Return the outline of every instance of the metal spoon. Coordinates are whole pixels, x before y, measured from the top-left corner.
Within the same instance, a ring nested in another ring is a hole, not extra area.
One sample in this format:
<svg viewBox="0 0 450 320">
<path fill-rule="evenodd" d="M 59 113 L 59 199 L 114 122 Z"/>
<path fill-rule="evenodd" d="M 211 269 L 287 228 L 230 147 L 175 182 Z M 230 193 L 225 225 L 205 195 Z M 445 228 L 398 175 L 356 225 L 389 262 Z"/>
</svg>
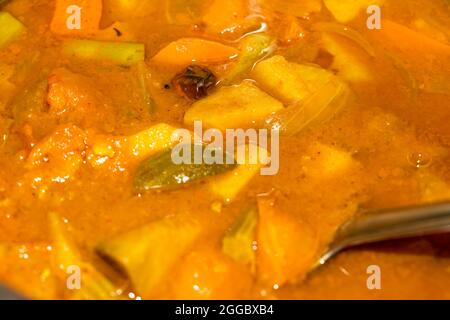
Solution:
<svg viewBox="0 0 450 320">
<path fill-rule="evenodd" d="M 334 240 L 319 260 L 316 267 L 324 264 L 337 254 L 342 251 L 348 248 L 360 245 L 384 241 L 436 234 L 440 234 L 450 232 L 450 202 L 441 203 L 411 207 L 379 211 L 375 213 L 359 215 L 342 226 L 339 230 Z"/>
<path fill-rule="evenodd" d="M 15 293 L 6 287 L 0 286 L 0 301 L 7 300 L 24 300 L 25 298 Z"/>
</svg>

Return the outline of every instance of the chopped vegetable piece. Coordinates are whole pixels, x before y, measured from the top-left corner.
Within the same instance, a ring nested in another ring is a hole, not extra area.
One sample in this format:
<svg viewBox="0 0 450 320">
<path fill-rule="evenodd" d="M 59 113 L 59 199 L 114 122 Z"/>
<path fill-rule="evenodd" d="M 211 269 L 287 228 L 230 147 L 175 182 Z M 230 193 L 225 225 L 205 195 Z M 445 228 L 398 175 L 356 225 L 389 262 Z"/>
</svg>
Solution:
<svg viewBox="0 0 450 320">
<path fill-rule="evenodd" d="M 120 137 L 100 136 L 94 138 L 91 150 L 93 155 L 100 158 L 99 165 L 103 164 L 102 158 L 105 157 L 113 158 L 119 162 L 124 162 L 126 163 L 132 160 L 134 162 L 141 161 L 148 157 L 167 149 L 171 147 L 176 143 L 176 139 L 172 140 L 177 129 L 165 123 L 161 123 L 153 126 L 147 129 L 130 136 L 118 136 Z M 94 165 L 95 163 L 96 159 L 94 159 Z"/>
<path fill-rule="evenodd" d="M 321 11 L 322 5 L 320 0 L 301 0 L 303 1 L 295 0 L 258 0 L 262 7 L 285 14 L 290 15 L 294 15 L 298 17 L 304 17 L 309 15 L 312 13 L 316 13 Z"/>
<path fill-rule="evenodd" d="M 287 16 L 281 23 L 279 27 L 282 33 L 279 39 L 281 43 L 287 45 L 300 39 L 304 37 L 305 30 L 304 29 L 300 24 L 299 22 L 299 18 L 298 18 L 294 16 Z"/>
<path fill-rule="evenodd" d="M 344 37 L 352 41 L 357 44 L 367 52 L 371 57 L 375 57 L 375 52 L 373 47 L 369 41 L 359 32 L 347 26 L 341 25 L 336 23 L 324 22 L 320 22 L 313 25 L 314 29 L 318 31 L 323 32 L 334 33 Z"/>
<path fill-rule="evenodd" d="M 443 55 L 447 56 L 450 55 L 450 45 L 438 41 L 425 35 L 408 28 L 402 25 L 387 19 L 383 19 L 383 28 L 374 32 L 374 40 L 383 42 L 384 45 L 413 54 L 417 56 L 421 53 L 428 55 Z"/>
<path fill-rule="evenodd" d="M 207 68 L 196 65 L 192 65 L 187 67 L 184 71 L 176 75 L 172 82 L 174 87 L 180 95 L 188 99 L 193 100 L 198 100 L 208 95 L 208 91 L 212 88 L 217 84 L 217 80 L 214 74 Z"/>
<path fill-rule="evenodd" d="M 16 40 L 25 31 L 25 27 L 20 21 L 13 17 L 10 13 L 6 12 L 0 12 L 0 27 L 1 25 L 0 34 L 0 49 L 4 48 L 7 45 L 12 41 Z"/>
<path fill-rule="evenodd" d="M 169 150 L 150 158 L 142 163 L 137 172 L 134 181 L 134 187 L 137 192 L 145 191 L 153 189 L 167 188 L 179 186 L 183 185 L 224 173 L 233 169 L 236 165 L 226 164 L 226 155 L 223 150 L 217 149 L 214 151 L 221 153 L 224 157 L 224 164 L 205 164 L 204 161 L 200 164 L 194 164 L 194 153 L 191 151 L 191 164 L 175 164 L 172 158 L 172 150 Z M 188 146 L 189 150 L 193 150 L 195 146 Z M 202 146 L 197 146 L 202 148 L 202 156 L 205 148 Z"/>
<path fill-rule="evenodd" d="M 158 8 L 159 2 L 161 0 L 144 0 L 146 1 L 138 0 L 103 0 L 105 8 L 107 8 L 109 13 L 111 17 L 110 18 L 116 21 L 130 21 L 138 17 L 143 17 L 151 14 L 155 12 Z"/>
<path fill-rule="evenodd" d="M 259 209 L 259 220 L 257 234 L 257 241 L 258 245 L 257 256 L 257 272 L 260 280 L 272 286 L 274 285 L 281 286 L 287 283 L 292 283 L 297 281 L 304 277 L 314 263 L 318 253 L 319 243 L 319 239 L 310 226 L 293 215 L 278 211 L 271 200 L 263 198 L 258 199 Z"/>
<path fill-rule="evenodd" d="M 275 49 L 275 44 L 272 38 L 265 34 L 252 34 L 247 36 L 241 41 L 240 46 L 241 53 L 239 58 L 236 64 L 229 72 L 226 76 L 221 82 L 224 85 L 229 85 L 240 79 L 244 74 L 252 69 L 256 63 L 273 52 Z"/>
<path fill-rule="evenodd" d="M 222 130 L 233 128 L 245 128 L 250 126 L 256 122 L 262 121 L 267 117 L 283 109 L 282 103 L 272 97 L 259 89 L 250 82 L 243 82 L 240 85 L 220 88 L 213 94 L 195 103 L 186 113 L 184 119 L 186 124 L 191 125 L 197 120 L 202 120 L 204 125 L 211 128 Z"/>
<path fill-rule="evenodd" d="M 110 299 L 117 298 L 115 286 L 89 262 L 84 259 L 79 251 L 70 239 L 65 224 L 60 216 L 56 213 L 51 212 L 49 215 L 50 230 L 52 238 L 52 262 L 54 270 L 61 279 L 61 285 L 64 289 L 68 280 L 68 276 L 78 268 L 80 272 L 81 282 L 79 289 L 68 292 L 70 298 L 87 300 L 94 299 Z"/>
<path fill-rule="evenodd" d="M 63 51 L 66 55 L 78 58 L 96 60 L 100 61 L 104 60 L 113 62 L 123 66 L 129 66 L 144 60 L 145 58 L 145 45 L 140 43 L 112 42 L 108 42 L 89 40 L 67 40 L 63 46 Z"/>
<path fill-rule="evenodd" d="M 324 0 L 324 3 L 327 8 L 333 15 L 338 22 L 345 23 L 349 22 L 357 17 L 360 12 L 367 9 L 371 5 L 377 5 L 381 6 L 386 0 Z"/>
<path fill-rule="evenodd" d="M 249 13 L 249 10 L 244 0 L 229 0 L 225 1 L 219 0 L 214 0 L 212 4 L 208 6 L 208 8 L 202 20 L 209 32 L 219 34 L 230 33 L 234 33 L 242 29 L 248 22 L 246 18 Z"/>
<path fill-rule="evenodd" d="M 283 135 L 293 136 L 312 126 L 323 123 L 329 120 L 339 112 L 347 103 L 351 95 L 351 92 L 348 86 L 337 78 L 331 78 L 331 80 L 320 88 L 315 93 L 302 103 L 294 104 L 283 110 L 270 119 L 265 122 L 271 127 L 279 128 Z"/>
<path fill-rule="evenodd" d="M 306 65 L 302 65 L 288 62 L 283 56 L 275 56 L 257 64 L 252 73 L 253 77 L 261 88 L 283 102 L 288 105 L 303 101 L 310 96 L 319 90 L 335 76 L 326 70 L 317 67 Z"/>
<path fill-rule="evenodd" d="M 212 193 L 219 197 L 221 201 L 232 202 L 246 186 L 260 171 L 264 164 L 268 163 L 269 152 L 260 147 L 258 150 L 258 160 L 256 164 L 252 164 L 248 161 L 250 147 L 247 144 L 245 154 L 243 155 L 247 161 L 242 161 L 245 159 L 239 159 L 239 154 L 236 155 L 236 163 L 246 163 L 237 166 L 237 168 L 216 178 L 212 179 L 209 183 L 209 187 Z"/>
<path fill-rule="evenodd" d="M 209 184 L 211 191 L 216 195 L 223 201 L 230 202 L 234 200 L 238 195 L 253 178 L 260 172 L 261 166 L 259 165 L 239 165 L 236 169 L 217 178 L 211 181 Z"/>
<path fill-rule="evenodd" d="M 205 246 L 191 252 L 179 262 L 179 266 L 175 272 L 171 274 L 170 281 L 173 293 L 176 299 L 212 300 L 221 299 L 219 300 L 233 299 L 237 296 L 242 297 L 251 297 L 251 288 L 254 281 L 250 272 L 247 267 L 234 261 L 214 247 Z"/>
<path fill-rule="evenodd" d="M 105 242 L 99 246 L 98 250 L 101 255 L 110 261 L 114 261 L 126 271 L 139 295 L 145 299 L 149 299 L 153 297 L 159 286 L 166 278 L 172 267 L 183 257 L 200 234 L 201 228 L 198 224 L 185 221 L 180 218 L 167 218 L 152 223 L 141 228 L 116 237 Z"/>
<path fill-rule="evenodd" d="M 123 147 L 123 151 L 128 154 L 140 158 L 144 158 L 150 155 L 170 147 L 175 143 L 172 139 L 176 128 L 163 123 L 154 126 L 148 129 L 131 136 L 120 138 L 119 144 Z"/>
<path fill-rule="evenodd" d="M 227 62 L 238 57 L 239 51 L 233 47 L 227 46 L 217 42 L 196 38 L 183 38 L 169 44 L 151 59 L 156 63 L 167 65 L 188 65 L 193 63 L 204 64 L 215 64 Z"/>
<path fill-rule="evenodd" d="M 50 28 L 53 33 L 60 35 L 89 35 L 93 34 L 99 30 L 100 22 L 102 15 L 103 6 L 102 4 L 102 0 L 57 0 L 53 17 Z M 79 29 L 75 25 L 69 28 L 71 21 L 71 15 L 77 14 L 77 11 L 71 9 L 76 7 L 80 8 L 79 15 L 80 13 L 80 22 Z"/>
<path fill-rule="evenodd" d="M 357 166 L 357 162 L 353 158 L 350 153 L 337 148 L 319 143 L 315 143 L 306 150 L 307 156 L 302 163 L 306 174 L 319 178 L 329 179 L 330 178 L 344 175 Z"/>
<path fill-rule="evenodd" d="M 155 112 L 156 108 L 156 105 L 149 91 L 148 84 L 148 80 L 151 76 L 151 75 L 148 70 L 148 68 L 145 62 L 141 61 L 137 63 L 137 67 L 138 79 L 139 85 L 142 91 L 142 97 L 145 107 L 146 105 L 147 110 L 151 113 Z"/>
<path fill-rule="evenodd" d="M 326 50 L 334 56 L 334 60 L 331 69 L 336 70 L 341 77 L 350 82 L 363 82 L 372 80 L 373 76 L 371 70 L 369 69 L 370 61 L 362 53 L 359 47 L 357 47 L 351 42 L 339 36 L 333 35 L 329 33 L 323 33 L 322 38 L 323 45 Z"/>
<path fill-rule="evenodd" d="M 450 45 L 438 41 L 425 35 L 390 20 L 383 19 L 383 28 L 373 33 L 373 40 L 381 44 L 393 57 L 400 67 L 404 69 L 408 77 L 413 79 L 413 84 L 417 81 L 418 87 L 426 92 L 442 94 L 449 94 L 450 90 L 450 70 L 449 66 L 450 56 Z"/>
<path fill-rule="evenodd" d="M 256 239 L 256 228 L 258 220 L 258 213 L 256 208 L 249 208 L 225 236 L 222 241 L 222 248 L 223 252 L 234 260 L 240 263 L 245 264 L 250 266 L 252 270 L 254 270 L 256 253 L 254 248 Z"/>
</svg>

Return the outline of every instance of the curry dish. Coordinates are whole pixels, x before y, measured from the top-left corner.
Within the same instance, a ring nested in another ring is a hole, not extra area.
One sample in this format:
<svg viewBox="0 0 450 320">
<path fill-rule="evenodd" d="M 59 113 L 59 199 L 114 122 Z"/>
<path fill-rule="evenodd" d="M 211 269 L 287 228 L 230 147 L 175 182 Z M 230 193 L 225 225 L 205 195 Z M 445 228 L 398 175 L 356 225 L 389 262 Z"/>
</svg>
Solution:
<svg viewBox="0 0 450 320">
<path fill-rule="evenodd" d="M 360 212 L 450 200 L 450 2 L 445 0 L 7 0 L 0 0 L 0 283 L 32 299 L 450 299 L 450 237 L 443 235 L 378 244 L 346 251 L 316 271 L 312 268 L 341 225 Z M 269 144 L 256 150 L 280 162 L 276 174 L 263 175 L 261 162 L 232 164 L 177 164 L 171 161 L 177 129 L 193 130 L 197 121 L 221 134 L 230 129 L 253 129 L 270 134 Z M 381 268 L 381 289 L 371 290 L 367 287 L 370 265 Z"/>
</svg>

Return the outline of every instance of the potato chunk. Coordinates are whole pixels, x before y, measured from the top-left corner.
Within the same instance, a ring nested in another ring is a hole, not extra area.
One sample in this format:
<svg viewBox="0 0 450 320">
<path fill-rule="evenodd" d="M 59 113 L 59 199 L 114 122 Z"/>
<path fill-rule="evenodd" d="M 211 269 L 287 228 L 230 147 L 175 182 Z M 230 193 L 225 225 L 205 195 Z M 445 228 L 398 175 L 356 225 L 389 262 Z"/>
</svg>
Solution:
<svg viewBox="0 0 450 320">
<path fill-rule="evenodd" d="M 115 165 L 121 165 L 133 162 L 139 162 L 154 154 L 169 148 L 177 142 L 172 140 L 172 137 L 176 137 L 175 133 L 176 128 L 164 123 L 160 123 L 133 135 L 127 136 L 97 136 L 92 139 L 92 145 L 89 152 L 89 159 L 91 164 L 95 166 L 100 166 L 104 164 L 107 159 L 112 159 Z"/>
<path fill-rule="evenodd" d="M 257 254 L 257 272 L 260 280 L 272 286 L 280 286 L 289 282 L 292 283 L 304 276 L 313 265 L 319 249 L 319 237 L 309 225 L 302 221 L 287 213 L 278 211 L 270 199 L 259 199 L 259 222 L 257 234 L 258 249 Z"/>
<path fill-rule="evenodd" d="M 7 12 L 0 12 L 0 24 L 1 28 L 0 33 L 0 49 L 2 49 L 12 41 L 16 40 L 25 30 L 24 25 L 17 19 Z"/>
<path fill-rule="evenodd" d="M 252 72 L 253 77 L 263 89 L 286 104 L 291 104 L 303 101 L 312 94 L 316 92 L 328 82 L 333 76 L 333 74 L 325 70 L 313 66 L 303 65 L 288 62 L 283 56 L 275 56 L 259 63 Z"/>
<path fill-rule="evenodd" d="M 255 176 L 260 173 L 265 164 L 270 163 L 270 155 L 268 151 L 262 147 L 252 146 L 258 148 L 256 153 L 258 153 L 256 161 L 251 162 L 250 158 L 254 151 L 251 145 L 245 145 L 245 153 L 241 154 L 236 151 L 236 159 L 237 163 L 241 163 L 233 170 L 215 178 L 209 183 L 209 187 L 212 192 L 222 200 L 228 202 L 233 201 Z"/>
<path fill-rule="evenodd" d="M 359 164 L 350 154 L 340 149 L 319 143 L 316 143 L 309 147 L 306 153 L 307 155 L 302 160 L 304 167 L 305 173 L 320 178 L 333 178 L 344 174 Z"/>
<path fill-rule="evenodd" d="M 212 95 L 204 99 L 197 102 L 186 112 L 184 120 L 187 125 L 192 125 L 195 120 L 203 120 L 203 125 L 212 128 L 222 130 L 234 128 L 245 128 L 250 126 L 256 122 L 262 121 L 268 116 L 283 109 L 282 103 L 265 93 L 249 82 L 244 82 L 238 86 L 224 87 L 220 89 Z"/>
<path fill-rule="evenodd" d="M 245 187 L 258 173 L 261 168 L 261 165 L 249 165 L 241 165 L 232 171 L 225 174 L 221 176 L 210 182 L 209 186 L 212 192 L 222 200 L 228 202 L 233 201 L 238 195 Z"/>
<path fill-rule="evenodd" d="M 357 17 L 359 13 L 367 8 L 371 5 L 382 5 L 384 2 L 384 0 L 324 0 L 325 5 L 330 12 L 332 13 L 336 20 L 342 23 L 346 23 L 349 22 Z"/>
</svg>

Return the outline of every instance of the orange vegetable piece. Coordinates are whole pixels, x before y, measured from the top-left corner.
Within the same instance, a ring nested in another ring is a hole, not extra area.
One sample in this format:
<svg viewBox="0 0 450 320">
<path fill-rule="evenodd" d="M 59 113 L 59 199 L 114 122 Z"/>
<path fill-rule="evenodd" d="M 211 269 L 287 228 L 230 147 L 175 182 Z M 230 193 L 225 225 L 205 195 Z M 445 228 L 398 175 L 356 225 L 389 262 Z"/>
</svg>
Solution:
<svg viewBox="0 0 450 320">
<path fill-rule="evenodd" d="M 208 247 L 202 249 L 196 250 L 187 255 L 179 265 L 180 266 L 172 276 L 171 286 L 175 299 L 212 300 L 232 299 L 237 296 L 244 297 L 249 297 L 252 281 L 252 276 L 247 266 L 238 263 L 233 260 L 216 249 Z"/>
<path fill-rule="evenodd" d="M 193 63 L 213 64 L 225 62 L 234 59 L 239 56 L 239 51 L 235 48 L 216 42 L 197 38 L 183 38 L 171 43 L 160 51 L 157 55 L 153 57 L 153 61 L 157 63 L 175 65 L 187 65 Z"/>
<path fill-rule="evenodd" d="M 100 22 L 103 8 L 102 4 L 102 0 L 57 0 L 56 3 L 53 19 L 50 28 L 53 33 L 60 35 L 76 35 L 80 36 L 91 35 L 99 31 Z M 81 8 L 80 17 L 80 29 L 70 29 L 68 26 L 68 21 L 71 22 L 71 15 L 73 15 L 75 11 L 69 11 L 72 6 L 77 6 Z"/>
<path fill-rule="evenodd" d="M 225 1 L 221 0 L 215 0 L 209 7 L 202 20 L 209 32 L 214 33 L 233 33 L 243 28 L 246 23 L 245 19 L 249 12 L 247 5 L 241 0 L 229 0 Z"/>
<path fill-rule="evenodd" d="M 301 26 L 297 17 L 293 16 L 288 16 L 282 20 L 280 27 L 282 32 L 282 34 L 280 37 L 280 41 L 284 44 L 288 44 L 295 41 L 300 39 L 303 38 L 304 34 L 304 30 L 302 26 Z"/>
<path fill-rule="evenodd" d="M 318 237 L 311 227 L 305 223 L 291 215 L 277 210 L 269 199 L 258 199 L 259 211 L 259 221 L 257 233 L 257 241 L 258 245 L 257 256 L 257 270 L 258 276 L 262 282 L 274 286 L 280 286 L 288 282 L 294 282 L 301 279 L 309 270 L 313 264 L 318 252 Z"/>
<path fill-rule="evenodd" d="M 374 34 L 374 39 L 379 40 L 388 45 L 400 50 L 417 54 L 418 53 L 425 53 L 428 55 L 432 54 L 436 55 L 450 55 L 450 46 L 406 27 L 395 22 L 386 19 L 382 21 L 382 28 Z"/>
</svg>

